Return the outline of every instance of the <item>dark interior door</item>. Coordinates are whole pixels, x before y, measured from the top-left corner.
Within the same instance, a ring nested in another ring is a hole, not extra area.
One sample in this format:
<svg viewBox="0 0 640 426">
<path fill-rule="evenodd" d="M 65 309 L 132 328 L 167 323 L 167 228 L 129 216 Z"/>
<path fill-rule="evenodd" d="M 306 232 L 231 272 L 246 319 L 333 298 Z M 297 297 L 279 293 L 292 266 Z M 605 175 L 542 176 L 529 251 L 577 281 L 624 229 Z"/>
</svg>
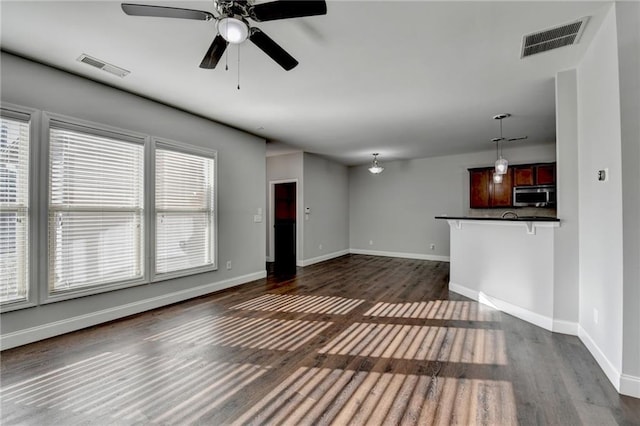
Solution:
<svg viewBox="0 0 640 426">
<path fill-rule="evenodd" d="M 296 182 L 290 183 L 274 184 L 274 272 L 278 275 L 290 275 L 295 274 L 296 268 Z"/>
</svg>

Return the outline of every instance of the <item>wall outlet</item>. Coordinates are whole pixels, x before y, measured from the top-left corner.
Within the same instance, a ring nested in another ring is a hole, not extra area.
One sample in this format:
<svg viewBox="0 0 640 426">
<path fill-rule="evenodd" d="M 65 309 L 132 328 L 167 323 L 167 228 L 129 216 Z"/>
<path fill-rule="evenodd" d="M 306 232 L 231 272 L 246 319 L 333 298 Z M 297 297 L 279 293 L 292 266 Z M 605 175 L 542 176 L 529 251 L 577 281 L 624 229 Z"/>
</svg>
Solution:
<svg viewBox="0 0 640 426">
<path fill-rule="evenodd" d="M 227 270 L 231 270 L 232 268 L 232 263 L 230 260 L 226 262 L 226 268 Z"/>
<path fill-rule="evenodd" d="M 369 243 L 369 245 L 373 245 L 373 240 L 370 240 Z"/>
<path fill-rule="evenodd" d="M 321 244 L 319 244 L 319 250 L 322 250 L 323 249 L 323 245 Z"/>
<path fill-rule="evenodd" d="M 599 314 L 597 309 L 595 308 L 593 309 L 593 313 L 594 323 L 597 324 L 598 324 L 599 318 Z"/>
<path fill-rule="evenodd" d="M 435 250 L 436 246 L 436 245 L 432 243 L 431 245 L 430 243 L 430 248 L 431 250 Z"/>
</svg>

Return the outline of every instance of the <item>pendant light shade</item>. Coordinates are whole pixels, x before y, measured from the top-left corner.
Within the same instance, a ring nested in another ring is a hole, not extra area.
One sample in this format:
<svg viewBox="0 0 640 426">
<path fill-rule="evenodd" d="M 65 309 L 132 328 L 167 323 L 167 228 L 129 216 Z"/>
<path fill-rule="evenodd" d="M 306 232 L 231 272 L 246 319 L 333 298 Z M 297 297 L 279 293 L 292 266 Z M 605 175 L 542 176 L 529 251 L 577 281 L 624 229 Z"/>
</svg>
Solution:
<svg viewBox="0 0 640 426">
<path fill-rule="evenodd" d="M 507 173 L 508 165 L 508 161 L 500 156 L 499 157 L 495 163 L 495 172 L 496 174 L 503 175 Z"/>
<path fill-rule="evenodd" d="M 502 174 L 495 172 L 494 171 L 493 178 L 493 182 L 496 183 L 502 183 L 503 181 L 503 174 Z"/>
<path fill-rule="evenodd" d="M 379 174 L 385 169 L 379 163 L 377 159 L 378 153 L 373 153 L 374 158 L 372 164 L 372 166 L 368 169 L 370 173 L 375 174 Z"/>
</svg>

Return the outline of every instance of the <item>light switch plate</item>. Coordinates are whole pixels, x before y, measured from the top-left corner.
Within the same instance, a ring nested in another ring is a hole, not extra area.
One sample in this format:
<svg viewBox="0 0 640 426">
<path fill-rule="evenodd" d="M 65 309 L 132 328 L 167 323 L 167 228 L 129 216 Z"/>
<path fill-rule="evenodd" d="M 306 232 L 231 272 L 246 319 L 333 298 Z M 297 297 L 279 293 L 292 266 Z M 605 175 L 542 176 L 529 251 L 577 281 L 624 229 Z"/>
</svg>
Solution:
<svg viewBox="0 0 640 426">
<path fill-rule="evenodd" d="M 608 168 L 603 168 L 605 169 L 598 170 L 598 175 L 597 173 L 598 181 L 599 181 L 603 182 L 608 181 L 609 173 Z"/>
</svg>

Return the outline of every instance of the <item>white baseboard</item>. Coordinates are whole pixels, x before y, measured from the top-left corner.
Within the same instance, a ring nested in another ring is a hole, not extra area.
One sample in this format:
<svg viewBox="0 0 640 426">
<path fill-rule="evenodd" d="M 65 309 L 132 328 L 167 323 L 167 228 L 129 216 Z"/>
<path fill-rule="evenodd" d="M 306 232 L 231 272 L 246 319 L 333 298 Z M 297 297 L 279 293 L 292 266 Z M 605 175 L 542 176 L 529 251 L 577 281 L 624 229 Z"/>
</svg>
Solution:
<svg viewBox="0 0 640 426">
<path fill-rule="evenodd" d="M 426 260 L 448 262 L 450 261 L 450 257 L 446 256 L 423 254 L 413 253 L 397 252 L 381 251 L 371 250 L 357 249 L 351 248 L 348 253 L 367 255 L 388 257 L 392 257 L 412 259 Z"/>
<path fill-rule="evenodd" d="M 626 374 L 622 374 L 620 380 L 620 386 L 619 393 L 636 398 L 640 398 L 640 377 L 628 375 Z"/>
<path fill-rule="evenodd" d="M 571 335 L 576 336 L 578 335 L 579 326 L 577 322 L 573 322 L 562 320 L 553 319 L 553 327 L 552 331 L 556 333 Z"/>
<path fill-rule="evenodd" d="M 345 249 L 337 252 L 330 253 L 313 258 L 307 259 L 301 261 L 299 266 L 307 266 L 335 258 L 346 255 L 350 253 L 349 249 Z"/>
<path fill-rule="evenodd" d="M 621 388 L 620 383 L 621 379 L 621 375 L 617 368 L 613 365 L 588 333 L 580 325 L 578 336 L 589 351 L 614 387 L 621 394 Z"/>
<path fill-rule="evenodd" d="M 583 328 L 577 323 L 561 320 L 557 320 L 535 313 L 501 300 L 488 296 L 481 292 L 466 287 L 456 283 L 449 282 L 449 290 L 492 307 L 543 328 L 553 332 L 572 335 L 577 335 L 589 351 L 614 387 L 618 393 L 638 398 L 640 398 L 640 377 L 633 376 L 625 374 L 621 374 L 603 353 L 595 342 Z"/>
<path fill-rule="evenodd" d="M 449 290 L 467 297 L 511 315 L 528 322 L 550 331 L 553 331 L 553 320 L 549 317 L 531 311 L 510 303 L 488 295 L 482 292 L 478 292 L 456 283 L 450 282 L 449 285 Z"/>
<path fill-rule="evenodd" d="M 468 288 L 453 282 L 449 282 L 449 290 L 456 293 L 469 298 L 473 300 L 478 301 L 479 299 L 479 295 L 477 291 Z"/>
<path fill-rule="evenodd" d="M 187 289 L 99 311 L 18 331 L 0 336 L 0 350 L 8 349 L 81 329 L 120 318 L 190 299 L 266 277 L 266 270 L 218 282 Z"/>
</svg>

